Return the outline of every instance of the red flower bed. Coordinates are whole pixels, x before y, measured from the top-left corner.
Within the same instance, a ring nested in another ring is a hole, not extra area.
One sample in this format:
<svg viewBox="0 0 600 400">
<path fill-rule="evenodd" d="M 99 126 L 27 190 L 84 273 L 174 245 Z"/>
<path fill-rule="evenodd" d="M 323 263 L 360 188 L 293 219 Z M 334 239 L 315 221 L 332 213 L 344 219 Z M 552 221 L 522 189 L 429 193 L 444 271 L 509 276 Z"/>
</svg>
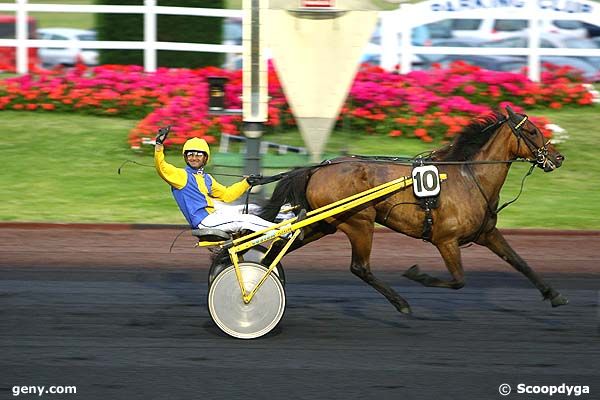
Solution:
<svg viewBox="0 0 600 400">
<path fill-rule="evenodd" d="M 427 142 L 441 138 L 448 138 L 458 133 L 474 117 L 510 103 L 517 110 L 545 107 L 555 108 L 592 105 L 593 97 L 573 71 L 563 68 L 544 73 L 542 83 L 531 82 L 524 75 L 489 71 L 458 62 L 449 69 L 436 69 L 425 71 L 416 71 L 403 75 L 385 71 L 378 67 L 364 65 L 357 75 L 337 124 L 370 134 L 381 134 L 396 137 L 415 137 Z M 0 110 L 20 110 L 40 112 L 73 112 L 141 119 L 138 125 L 130 132 L 129 141 L 132 147 L 138 147 L 146 141 L 151 143 L 158 126 L 173 125 L 170 143 L 182 143 L 190 137 L 202 137 L 212 143 L 221 132 L 239 135 L 241 120 L 240 116 L 212 116 L 208 114 L 208 86 L 206 78 L 210 76 L 221 76 L 229 79 L 226 89 L 226 101 L 229 108 L 241 108 L 241 71 L 233 72 L 212 67 L 194 70 L 161 68 L 155 73 L 144 73 L 141 67 L 106 65 L 89 69 L 82 67 L 69 70 L 47 71 L 0 81 Z M 273 68 L 269 72 L 269 127 L 281 129 L 295 126 L 295 122 Z M 538 127 L 544 127 L 548 121 L 542 118 L 533 118 Z M 544 134 L 551 137 L 551 132 L 547 129 Z"/>
</svg>

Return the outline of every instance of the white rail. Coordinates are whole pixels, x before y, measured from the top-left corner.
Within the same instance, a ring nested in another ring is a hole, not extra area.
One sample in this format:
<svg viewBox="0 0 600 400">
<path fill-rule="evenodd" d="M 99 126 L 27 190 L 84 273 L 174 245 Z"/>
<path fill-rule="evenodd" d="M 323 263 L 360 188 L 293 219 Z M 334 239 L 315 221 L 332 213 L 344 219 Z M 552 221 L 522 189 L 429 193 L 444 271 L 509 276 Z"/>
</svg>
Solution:
<svg viewBox="0 0 600 400">
<path fill-rule="evenodd" d="M 16 0 L 16 3 L 0 3 L 0 11 L 11 11 L 16 13 L 16 39 L 0 39 L 0 46 L 16 47 L 16 69 L 19 74 L 24 74 L 28 72 L 28 54 L 27 49 L 31 47 L 68 47 L 73 45 L 72 41 L 58 40 L 36 40 L 27 38 L 27 16 L 31 12 L 68 13 L 113 13 L 144 14 L 144 41 L 92 41 L 78 42 L 77 46 L 81 48 L 106 49 L 121 49 L 144 50 L 144 70 L 151 72 L 155 71 L 157 67 L 157 50 L 166 50 L 228 53 L 242 53 L 242 46 L 232 45 L 175 42 L 163 42 L 157 41 L 156 32 L 156 15 L 175 15 L 221 17 L 243 17 L 242 10 L 156 6 L 156 0 L 144 0 L 144 6 L 108 5 L 79 5 L 57 4 L 31 4 L 24 0 Z"/>
</svg>

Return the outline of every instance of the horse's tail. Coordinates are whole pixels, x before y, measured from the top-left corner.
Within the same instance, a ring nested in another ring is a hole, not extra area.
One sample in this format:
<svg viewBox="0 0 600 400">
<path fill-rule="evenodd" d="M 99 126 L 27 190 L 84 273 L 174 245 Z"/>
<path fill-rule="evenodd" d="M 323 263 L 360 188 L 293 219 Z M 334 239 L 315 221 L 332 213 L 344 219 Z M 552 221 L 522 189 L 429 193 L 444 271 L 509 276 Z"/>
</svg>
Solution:
<svg viewBox="0 0 600 400">
<path fill-rule="evenodd" d="M 285 173 L 283 178 L 279 181 L 268 203 L 263 207 L 259 217 L 273 222 L 281 208 L 284 204 L 289 203 L 293 206 L 298 206 L 307 210 L 310 208 L 306 195 L 306 188 L 315 166 L 303 167 L 297 168 Z"/>
</svg>

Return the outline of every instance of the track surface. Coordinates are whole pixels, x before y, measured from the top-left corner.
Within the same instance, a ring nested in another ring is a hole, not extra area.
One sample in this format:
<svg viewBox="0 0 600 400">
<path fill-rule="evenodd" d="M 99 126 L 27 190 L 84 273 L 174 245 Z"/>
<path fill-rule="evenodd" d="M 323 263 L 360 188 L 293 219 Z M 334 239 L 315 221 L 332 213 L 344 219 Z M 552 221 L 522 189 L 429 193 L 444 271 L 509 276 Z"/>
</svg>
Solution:
<svg viewBox="0 0 600 400">
<path fill-rule="evenodd" d="M 522 256 L 553 286 L 568 297 L 572 304 L 554 310 L 523 277 L 484 248 L 473 246 L 462 251 L 468 285 L 459 291 L 425 288 L 403 278 L 400 274 L 414 263 L 436 276 L 448 276 L 433 246 L 392 233 L 380 232 L 376 236 L 372 260 L 373 270 L 395 287 L 412 305 L 414 316 L 399 315 L 385 299 L 349 272 L 350 249 L 344 235 L 333 235 L 285 257 L 284 262 L 288 283 L 286 289 L 288 306 L 280 327 L 263 339 L 248 341 L 227 338 L 212 324 L 206 307 L 208 251 L 193 248 L 193 239 L 185 232 L 177 241 L 170 255 L 169 247 L 179 230 L 34 229 L 4 228 L 0 230 L 0 398 L 13 398 L 11 388 L 16 385 L 77 385 L 77 395 L 43 395 L 55 399 L 299 399 L 556 399 L 573 397 L 515 393 L 520 382 L 529 385 L 588 385 L 591 393 L 576 398 L 600 399 L 600 347 L 599 343 L 600 233 L 551 235 L 514 233 L 506 236 Z M 505 398 L 498 394 L 499 384 L 510 383 L 514 392 Z"/>
</svg>

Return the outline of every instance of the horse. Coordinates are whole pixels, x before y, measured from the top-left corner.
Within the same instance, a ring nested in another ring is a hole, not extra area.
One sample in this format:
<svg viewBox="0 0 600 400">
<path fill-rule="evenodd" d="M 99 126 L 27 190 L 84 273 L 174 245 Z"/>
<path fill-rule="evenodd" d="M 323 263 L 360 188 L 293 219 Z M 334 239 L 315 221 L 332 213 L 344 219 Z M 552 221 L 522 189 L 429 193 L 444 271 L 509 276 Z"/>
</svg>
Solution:
<svg viewBox="0 0 600 400">
<path fill-rule="evenodd" d="M 412 190 L 402 189 L 304 228 L 303 239 L 293 244 L 292 251 L 338 230 L 345 233 L 351 244 L 352 253 L 350 269 L 352 273 L 377 290 L 401 313 L 411 314 L 408 302 L 386 283 L 377 278 L 371 270 L 370 260 L 375 222 L 400 233 L 431 242 L 438 250 L 452 279 L 446 280 L 422 273 L 416 264 L 404 272 L 404 276 L 425 286 L 458 289 L 466 285 L 461 258 L 461 247 L 472 242 L 486 247 L 528 278 L 554 308 L 567 304 L 567 299 L 539 277 L 508 243 L 496 226 L 500 192 L 512 163 L 518 160 L 530 162 L 548 173 L 561 166 L 565 159 L 526 115 L 518 114 L 507 106 L 507 116 L 496 110 L 490 115 L 475 119 L 449 144 L 424 159 L 424 163 L 437 164 L 441 172 L 447 174 L 447 180 L 443 182 L 436 207 L 421 207 Z M 314 166 L 301 167 L 290 171 L 277 184 L 269 202 L 264 207 L 260 217 L 273 221 L 282 204 L 289 203 L 310 210 L 324 206 L 403 176 L 411 176 L 411 164 L 345 156 Z M 274 245 L 263 261 L 267 264 L 280 248 Z"/>
</svg>

